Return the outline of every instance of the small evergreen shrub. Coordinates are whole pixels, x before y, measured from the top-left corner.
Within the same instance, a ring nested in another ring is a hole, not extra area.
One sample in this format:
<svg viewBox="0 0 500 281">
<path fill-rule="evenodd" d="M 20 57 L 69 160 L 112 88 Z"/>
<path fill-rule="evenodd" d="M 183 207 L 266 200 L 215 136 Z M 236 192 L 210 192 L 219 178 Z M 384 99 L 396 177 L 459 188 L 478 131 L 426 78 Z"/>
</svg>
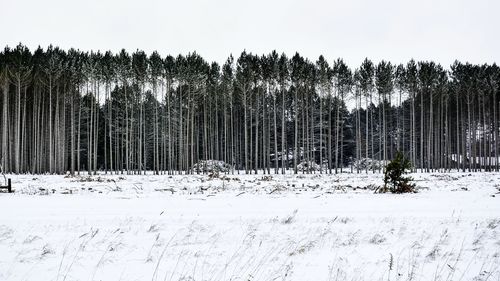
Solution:
<svg viewBox="0 0 500 281">
<path fill-rule="evenodd" d="M 397 152 L 396 157 L 392 161 L 388 163 L 385 170 L 384 181 L 384 189 L 383 187 L 382 192 L 403 193 L 415 192 L 415 184 L 411 182 L 414 180 L 410 177 L 405 175 L 411 170 L 412 166 L 411 162 L 407 159 L 404 156 L 401 152 Z"/>
</svg>

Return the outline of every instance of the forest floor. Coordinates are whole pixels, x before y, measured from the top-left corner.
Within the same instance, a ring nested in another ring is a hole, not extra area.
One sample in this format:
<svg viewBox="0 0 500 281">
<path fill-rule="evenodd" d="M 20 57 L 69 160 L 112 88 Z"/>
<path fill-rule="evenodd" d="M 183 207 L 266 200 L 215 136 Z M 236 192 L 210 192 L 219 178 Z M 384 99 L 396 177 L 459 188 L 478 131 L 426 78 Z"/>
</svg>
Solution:
<svg viewBox="0 0 500 281">
<path fill-rule="evenodd" d="M 500 280 L 500 173 L 413 173 L 419 192 L 414 194 L 374 194 L 374 189 L 382 184 L 382 174 L 356 174 L 344 173 L 336 175 L 230 175 L 214 178 L 204 175 L 146 175 L 106 175 L 70 177 L 46 175 L 9 175 L 16 193 L 0 193 L 0 280 L 277 280 Z"/>
</svg>

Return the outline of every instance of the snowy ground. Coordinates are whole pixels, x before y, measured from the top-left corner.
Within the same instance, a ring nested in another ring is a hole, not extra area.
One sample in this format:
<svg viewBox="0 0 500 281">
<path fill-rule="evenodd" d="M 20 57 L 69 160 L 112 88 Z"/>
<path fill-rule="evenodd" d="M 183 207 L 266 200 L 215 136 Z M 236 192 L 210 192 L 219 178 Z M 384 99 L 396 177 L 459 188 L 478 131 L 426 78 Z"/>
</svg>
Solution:
<svg viewBox="0 0 500 281">
<path fill-rule="evenodd" d="M 11 176 L 15 194 L 0 194 L 0 280 L 289 280 L 500 280 L 500 173 L 480 173 L 414 174 L 420 193 L 403 195 L 373 194 L 373 188 L 382 183 L 382 174 L 346 174 L 335 175 L 272 175 L 266 179 L 263 175 L 229 175 L 225 180 L 211 179 L 207 176 L 161 176 L 117 175 L 83 176 L 74 178 L 59 176 Z"/>
</svg>

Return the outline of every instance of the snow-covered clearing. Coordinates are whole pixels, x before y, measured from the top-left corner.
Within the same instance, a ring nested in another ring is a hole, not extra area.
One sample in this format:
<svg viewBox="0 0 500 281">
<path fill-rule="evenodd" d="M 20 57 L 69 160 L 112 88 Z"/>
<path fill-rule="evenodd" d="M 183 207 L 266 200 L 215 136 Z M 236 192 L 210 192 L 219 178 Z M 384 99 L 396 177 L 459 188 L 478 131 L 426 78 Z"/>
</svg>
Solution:
<svg viewBox="0 0 500 281">
<path fill-rule="evenodd" d="M 226 180 L 204 176 L 101 175 L 81 177 L 10 175 L 16 194 L 0 193 L 0 280 L 293 280 L 500 280 L 500 173 L 483 173 L 413 174 L 421 191 L 414 195 L 373 194 L 373 187 L 382 183 L 382 174 L 343 174 L 336 175 L 228 175 Z"/>
</svg>

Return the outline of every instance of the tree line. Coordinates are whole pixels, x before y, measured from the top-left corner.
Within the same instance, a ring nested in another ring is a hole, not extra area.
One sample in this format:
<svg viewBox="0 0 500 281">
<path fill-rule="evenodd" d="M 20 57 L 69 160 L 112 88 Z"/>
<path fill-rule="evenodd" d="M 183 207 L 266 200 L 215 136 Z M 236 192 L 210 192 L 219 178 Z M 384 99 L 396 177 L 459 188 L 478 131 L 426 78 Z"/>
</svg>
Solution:
<svg viewBox="0 0 500 281">
<path fill-rule="evenodd" d="M 2 171 L 9 173 L 71 173 L 103 171 L 107 173 L 144 173 L 149 170 L 156 174 L 197 173 L 193 166 L 203 160 L 221 160 L 246 173 L 283 173 L 287 170 L 311 172 L 313 166 L 319 173 L 338 173 L 350 168 L 360 172 L 381 169 L 368 165 L 357 165 L 364 159 L 384 161 L 401 152 L 421 171 L 442 171 L 452 169 L 498 171 L 500 103 L 499 93 L 500 69 L 496 64 L 475 65 L 456 61 L 448 70 L 433 61 L 413 61 L 397 65 L 384 61 L 375 63 L 366 58 L 358 68 L 352 69 L 340 58 L 330 62 L 322 56 L 313 62 L 297 53 L 292 57 L 274 52 L 261 56 L 243 51 L 237 59 L 230 55 L 223 65 L 208 62 L 196 53 L 162 57 L 157 51 L 149 55 L 139 50 L 130 54 L 124 50 L 118 53 L 86 52 L 74 49 L 65 51 L 57 47 L 39 48 L 33 51 L 20 44 L 14 48 L 6 47 L 0 54 L 0 162 Z"/>
</svg>

